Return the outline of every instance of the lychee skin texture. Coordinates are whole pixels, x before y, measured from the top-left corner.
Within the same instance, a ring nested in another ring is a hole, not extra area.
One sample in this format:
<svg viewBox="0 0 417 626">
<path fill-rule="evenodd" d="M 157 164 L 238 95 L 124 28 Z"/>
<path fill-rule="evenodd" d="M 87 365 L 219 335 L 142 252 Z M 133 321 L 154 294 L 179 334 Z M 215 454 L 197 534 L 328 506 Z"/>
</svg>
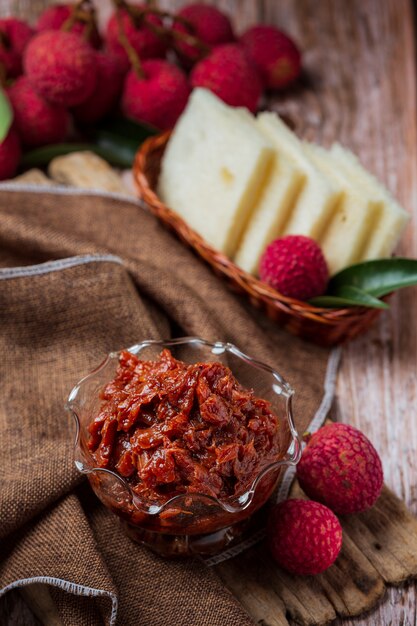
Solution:
<svg viewBox="0 0 417 626">
<path fill-rule="evenodd" d="M 0 62 L 4 65 L 7 78 L 13 78 L 19 76 L 22 72 L 22 56 L 26 47 L 34 33 L 33 29 L 23 21 L 12 17 L 8 18 L 0 19 L 0 32 L 6 41 L 0 40 Z"/>
<path fill-rule="evenodd" d="M 165 41 L 151 30 L 146 24 L 149 23 L 161 27 L 163 23 L 158 16 L 150 14 L 146 16 L 144 22 L 137 28 L 132 19 L 125 9 L 119 9 L 122 25 L 127 38 L 131 45 L 138 55 L 141 61 L 152 58 L 161 58 L 165 56 L 167 48 Z M 123 64 L 126 71 L 130 68 L 130 63 L 127 54 L 120 41 L 119 24 L 115 12 L 108 22 L 106 34 L 106 44 L 109 52 L 119 57 Z M 139 10 L 145 8 L 141 5 L 132 3 L 129 5 Z"/>
<path fill-rule="evenodd" d="M 255 63 L 263 79 L 265 87 L 272 89 L 281 89 L 285 88 L 295 81 L 299 77 L 301 70 L 301 56 L 299 50 L 291 39 L 283 32 L 272 26 L 257 25 L 248 30 L 241 36 L 240 41 L 246 52 Z"/>
<path fill-rule="evenodd" d="M 262 91 L 262 83 L 255 67 L 240 47 L 234 44 L 227 44 L 217 47 L 205 58 L 196 64 L 191 73 L 191 83 L 193 87 L 203 87 L 210 90 L 226 103 L 232 106 L 248 108 L 252 112 L 256 112 Z"/>
<path fill-rule="evenodd" d="M 339 521 L 332 511 L 325 506 L 316 502 L 299 499 L 290 499 L 279 504 L 274 507 L 268 520 L 267 533 L 270 550 L 273 557 L 280 566 L 292 573 L 300 575 L 315 575 L 324 571 L 334 563 L 340 551 L 342 544 L 342 529 Z"/>
<path fill-rule="evenodd" d="M 97 70 L 96 57 L 93 49 L 77 35 L 73 33 L 60 31 L 44 31 L 35 36 L 30 42 L 25 51 L 24 58 L 24 68 L 27 76 L 36 91 L 49 102 L 69 107 L 77 105 L 89 98 L 95 88 L 97 77 Z"/>
<path fill-rule="evenodd" d="M 0 180 L 12 178 L 15 174 L 19 165 L 21 154 L 20 141 L 17 133 L 12 127 L 4 140 L 0 144 Z"/>
<path fill-rule="evenodd" d="M 232 26 L 228 16 L 223 13 L 216 7 L 200 3 L 194 3 L 185 6 L 178 12 L 178 16 L 188 21 L 192 27 L 190 28 L 180 21 L 174 21 L 173 28 L 175 32 L 187 34 L 194 36 L 207 45 L 212 47 L 234 41 L 234 36 Z M 175 38 L 175 47 L 181 58 L 189 64 L 194 62 L 202 56 L 201 49 Z"/>
<path fill-rule="evenodd" d="M 122 97 L 122 110 L 127 117 L 147 123 L 160 129 L 172 128 L 185 107 L 190 93 L 190 89 L 186 75 L 181 69 L 165 61 L 156 59 L 145 61 L 142 65 L 145 77 L 140 79 L 133 69 L 127 74 Z"/>
<path fill-rule="evenodd" d="M 383 484 L 383 471 L 381 461 L 375 449 L 367 437 L 354 427 L 338 423 L 334 423 L 323 427 L 313 434 L 306 447 L 297 468 L 297 477 L 302 488 L 309 497 L 325 504 L 336 513 L 341 514 L 357 513 L 368 509 L 375 503 L 381 491 Z"/>
<path fill-rule="evenodd" d="M 275 240 L 267 247 L 260 260 L 259 273 L 260 279 L 285 296 L 303 301 L 321 295 L 325 292 L 329 277 L 327 265 L 323 254 L 318 244 L 311 238 L 299 235 L 289 235 Z"/>
<path fill-rule="evenodd" d="M 63 106 L 50 104 L 38 94 L 32 86 L 27 77 L 21 75 L 8 90 L 8 95 L 14 111 L 14 123 L 23 144 L 28 147 L 35 147 L 55 143 L 59 143 L 65 140 L 69 132 L 71 121 L 68 111 Z"/>
<path fill-rule="evenodd" d="M 73 109 L 73 113 L 76 120 L 82 123 L 93 123 L 102 119 L 113 110 L 119 100 L 121 94 L 123 83 L 125 73 L 118 58 L 105 52 L 96 52 L 97 72 L 97 78 L 96 87 L 94 91 L 87 100 Z"/>
<path fill-rule="evenodd" d="M 36 25 L 36 28 L 39 32 L 47 30 L 60 30 L 68 19 L 70 18 L 74 5 L 72 4 L 56 4 L 46 9 L 40 16 Z M 96 27 L 94 26 L 89 34 L 88 39 L 89 43 L 95 48 L 99 48 L 101 44 L 101 39 Z M 75 22 L 71 28 L 70 32 L 83 36 L 88 26 L 87 24 L 80 22 Z"/>
</svg>

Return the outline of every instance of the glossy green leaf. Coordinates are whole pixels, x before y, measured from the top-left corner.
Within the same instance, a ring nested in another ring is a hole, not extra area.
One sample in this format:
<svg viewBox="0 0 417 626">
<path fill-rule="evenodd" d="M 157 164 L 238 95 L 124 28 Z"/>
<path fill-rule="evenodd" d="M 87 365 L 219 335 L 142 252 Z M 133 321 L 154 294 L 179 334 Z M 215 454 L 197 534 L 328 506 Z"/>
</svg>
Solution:
<svg viewBox="0 0 417 626">
<path fill-rule="evenodd" d="M 115 146 L 113 142 L 102 140 L 100 144 L 86 143 L 71 143 L 53 144 L 32 150 L 23 155 L 22 165 L 29 167 L 40 166 L 46 166 L 55 157 L 68 154 L 75 152 L 88 150 L 98 155 L 113 165 L 126 168 L 131 167 L 137 148 L 120 144 Z"/>
<path fill-rule="evenodd" d="M 329 284 L 327 292 L 328 295 L 339 295 L 340 289 L 346 286 L 352 286 L 364 291 L 377 298 L 404 287 L 412 286 L 417 284 L 417 259 L 398 258 L 394 258 L 369 261 L 351 266 L 341 271 L 332 278 Z"/>
<path fill-rule="evenodd" d="M 157 134 L 159 131 L 155 128 L 143 123 L 135 122 L 132 120 L 122 117 L 115 117 L 117 118 L 112 118 L 99 123 L 96 129 L 97 133 L 109 133 L 112 135 L 126 138 L 135 141 L 140 144 L 148 137 Z"/>
<path fill-rule="evenodd" d="M 13 119 L 13 114 L 12 109 L 7 96 L 4 91 L 0 87 L 0 143 L 4 140 L 7 135 Z"/>
<path fill-rule="evenodd" d="M 341 286 L 335 293 L 316 297 L 309 300 L 310 303 L 318 307 L 331 308 L 341 308 L 355 306 L 363 306 L 372 308 L 387 309 L 389 305 L 364 291 L 354 286 L 347 285 L 345 286 Z"/>
<path fill-rule="evenodd" d="M 132 165 L 136 154 L 141 144 L 141 142 L 118 137 L 109 133 L 104 132 L 97 135 L 95 144 L 97 149 L 101 151 L 101 156 L 114 165 L 124 168 L 130 168 Z"/>
</svg>

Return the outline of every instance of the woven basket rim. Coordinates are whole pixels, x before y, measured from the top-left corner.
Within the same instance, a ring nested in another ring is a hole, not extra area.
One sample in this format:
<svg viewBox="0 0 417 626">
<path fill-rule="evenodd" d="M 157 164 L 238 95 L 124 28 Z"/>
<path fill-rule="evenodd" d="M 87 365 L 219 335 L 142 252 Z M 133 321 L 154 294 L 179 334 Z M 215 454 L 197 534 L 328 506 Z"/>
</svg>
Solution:
<svg viewBox="0 0 417 626">
<path fill-rule="evenodd" d="M 228 277 L 252 298 L 262 299 L 264 303 L 271 305 L 293 316 L 310 319 L 320 323 L 333 326 L 342 323 L 360 323 L 365 313 L 369 313 L 369 309 L 364 307 L 324 308 L 285 296 L 239 267 L 223 253 L 215 249 L 198 233 L 187 224 L 179 214 L 163 203 L 151 185 L 146 173 L 150 158 L 155 158 L 156 151 L 161 151 L 165 148 L 172 131 L 166 131 L 160 134 L 150 137 L 144 141 L 135 156 L 133 167 L 133 174 L 134 182 L 139 194 L 151 209 L 162 221 L 168 225 L 201 257 L 220 273 Z"/>
</svg>

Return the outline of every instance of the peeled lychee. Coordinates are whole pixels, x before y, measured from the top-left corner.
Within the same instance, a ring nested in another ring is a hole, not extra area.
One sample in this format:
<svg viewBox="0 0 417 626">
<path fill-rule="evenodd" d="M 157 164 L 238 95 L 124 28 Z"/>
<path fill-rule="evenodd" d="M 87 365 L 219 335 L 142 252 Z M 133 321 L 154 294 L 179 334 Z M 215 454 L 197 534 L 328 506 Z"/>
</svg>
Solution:
<svg viewBox="0 0 417 626">
<path fill-rule="evenodd" d="M 71 16 L 74 6 L 73 4 L 57 4 L 47 8 L 40 16 L 36 25 L 37 31 L 54 30 L 60 30 Z M 77 20 L 71 27 L 70 32 L 83 36 L 86 36 L 90 44 L 97 48 L 101 45 L 101 39 L 95 24 L 90 25 Z"/>
<path fill-rule="evenodd" d="M 77 105 L 86 100 L 94 91 L 97 78 L 97 64 L 94 50 L 76 34 L 70 32 L 56 31 L 51 31 L 40 32 L 31 40 L 25 51 L 24 58 L 24 66 L 26 74 L 31 83 L 38 93 L 51 103 L 69 107 Z"/>
<path fill-rule="evenodd" d="M 302 575 L 312 575 L 321 573 L 333 564 L 339 554 L 342 544 L 342 528 L 337 518 L 331 510 L 319 503 L 300 499 L 290 499 L 279 504 L 274 507 L 269 518 L 267 530 L 269 544 L 272 556 L 280 566 L 292 573 Z"/>
<path fill-rule="evenodd" d="M 160 129 L 167 129 L 173 127 L 186 105 L 190 93 L 190 89 L 186 75 L 181 69 L 163 60 L 147 60 L 141 65 L 144 73 L 144 78 L 139 77 L 133 68 L 127 75 L 122 98 L 122 109 L 124 114 L 131 119 L 145 122 Z"/>
<path fill-rule="evenodd" d="M 377 499 L 381 491 L 383 483 L 383 471 L 381 461 L 375 449 L 366 436 L 354 427 L 338 423 L 334 423 L 324 426 L 312 435 L 303 453 L 297 468 L 297 476 L 301 487 L 309 497 L 325 504 L 335 512 L 339 514 L 358 513 L 371 507 Z"/>
<path fill-rule="evenodd" d="M 93 123 L 103 118 L 112 111 L 119 99 L 122 89 L 123 81 L 125 73 L 118 58 L 105 52 L 96 52 L 97 72 L 97 80 L 95 89 L 88 99 L 73 109 L 73 113 L 76 119 L 83 123 Z"/>
<path fill-rule="evenodd" d="M 29 147 L 35 147 L 53 143 L 60 143 L 66 139 L 70 126 L 70 116 L 67 109 L 59 105 L 50 104 L 36 92 L 26 76 L 20 76 L 8 90 L 8 95 L 14 111 L 14 123 L 23 144 Z"/>
<path fill-rule="evenodd" d="M 7 137 L 0 143 L 0 180 L 4 180 L 13 177 L 15 174 L 19 165 L 21 154 L 20 141 L 17 133 L 13 128 L 9 130 Z"/>
<path fill-rule="evenodd" d="M 167 49 L 166 41 L 151 30 L 149 23 L 161 28 L 162 24 L 161 18 L 154 14 L 147 14 L 141 19 L 131 17 L 126 9 L 118 9 L 121 20 L 122 27 L 127 39 L 142 62 L 144 59 L 164 57 Z M 120 58 L 123 63 L 126 70 L 131 66 L 126 52 L 121 42 L 121 37 L 118 19 L 115 12 L 111 17 L 107 25 L 106 40 L 107 47 L 110 52 Z M 131 4 L 130 6 L 135 10 L 141 12 L 146 8 L 139 4 Z"/>
<path fill-rule="evenodd" d="M 319 245 L 311 238 L 299 235 L 289 235 L 275 240 L 267 247 L 260 260 L 259 273 L 260 279 L 284 295 L 299 300 L 307 300 L 313 297 L 321 295 L 325 292 L 329 276 L 327 265 Z"/>
<path fill-rule="evenodd" d="M 262 84 L 255 67 L 240 47 L 234 44 L 227 44 L 217 47 L 205 58 L 196 64 L 191 74 L 191 83 L 193 87 L 203 87 L 210 90 L 229 105 L 239 107 L 246 107 L 252 112 L 256 111 L 262 91 Z"/>
<path fill-rule="evenodd" d="M 234 36 L 232 26 L 228 16 L 215 7 L 201 3 L 195 3 L 185 6 L 176 14 L 186 22 L 179 20 L 174 21 L 173 28 L 175 32 L 195 37 L 210 48 L 221 44 L 225 44 L 234 41 Z M 203 56 L 201 48 L 194 44 L 176 37 L 175 40 L 175 48 L 182 59 L 189 63 L 196 61 Z"/>
<path fill-rule="evenodd" d="M 300 74 L 301 68 L 301 56 L 299 50 L 291 39 L 283 32 L 272 26 L 260 25 L 249 28 L 241 37 L 240 41 L 246 52 L 255 63 L 263 79 L 265 86 L 272 89 L 278 89 L 285 88 L 297 79 Z"/>
<path fill-rule="evenodd" d="M 22 56 L 27 45 L 34 33 L 33 29 L 23 21 L 12 17 L 8 18 L 0 19 L 0 61 L 4 66 L 7 78 L 14 78 L 18 76 L 22 73 Z"/>
</svg>

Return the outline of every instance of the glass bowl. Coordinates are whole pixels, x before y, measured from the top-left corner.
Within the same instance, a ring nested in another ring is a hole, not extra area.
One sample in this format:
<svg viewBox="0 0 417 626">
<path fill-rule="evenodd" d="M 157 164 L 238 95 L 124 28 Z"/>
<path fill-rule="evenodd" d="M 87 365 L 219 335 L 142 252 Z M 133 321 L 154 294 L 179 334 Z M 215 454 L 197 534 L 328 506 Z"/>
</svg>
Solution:
<svg viewBox="0 0 417 626">
<path fill-rule="evenodd" d="M 292 416 L 292 387 L 271 367 L 249 357 L 232 344 L 220 342 L 211 343 L 196 336 L 164 341 L 146 340 L 127 349 L 142 360 L 156 360 L 163 348 L 168 348 L 176 359 L 190 363 L 218 361 L 228 367 L 241 385 L 254 391 L 255 395 L 270 402 L 272 410 L 278 418 L 278 435 L 280 452 L 277 458 L 262 465 L 247 491 L 238 497 L 231 497 L 222 500 L 203 494 L 179 494 L 165 501 L 145 501 L 136 494 L 125 479 L 114 471 L 96 466 L 92 454 L 87 445 L 89 437 L 88 426 L 103 404 L 99 394 L 107 382 L 113 379 L 118 365 L 119 352 L 111 352 L 102 363 L 75 386 L 69 395 L 66 408 L 74 418 L 76 428 L 75 447 L 75 464 L 78 470 L 87 476 L 94 491 L 103 504 L 120 517 L 125 530 L 130 537 L 165 557 L 215 554 L 222 550 L 241 535 L 248 523 L 249 518 L 269 499 L 284 467 L 297 464 L 300 456 L 300 444 Z"/>
</svg>

